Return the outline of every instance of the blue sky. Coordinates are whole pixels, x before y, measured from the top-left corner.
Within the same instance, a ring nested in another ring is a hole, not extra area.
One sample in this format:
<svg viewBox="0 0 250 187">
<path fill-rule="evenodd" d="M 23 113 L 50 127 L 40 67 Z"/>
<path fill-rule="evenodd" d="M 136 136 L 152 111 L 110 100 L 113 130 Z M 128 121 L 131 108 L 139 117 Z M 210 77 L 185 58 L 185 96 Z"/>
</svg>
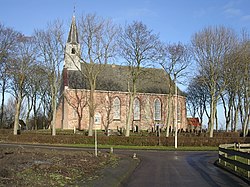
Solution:
<svg viewBox="0 0 250 187">
<path fill-rule="evenodd" d="M 140 20 L 156 33 L 159 33 L 161 40 L 165 42 L 179 42 L 188 43 L 194 33 L 207 26 L 214 25 L 224 25 L 232 28 L 239 32 L 243 28 L 250 30 L 250 0 L 0 0 L 0 22 L 21 32 L 27 35 L 31 35 L 34 29 L 44 28 L 47 23 L 56 19 L 60 19 L 64 21 L 66 26 L 65 31 L 67 34 L 73 11 L 75 5 L 76 9 L 76 17 L 88 13 L 95 13 L 100 16 L 112 19 L 115 23 L 122 24 L 129 23 L 135 20 Z"/>
</svg>

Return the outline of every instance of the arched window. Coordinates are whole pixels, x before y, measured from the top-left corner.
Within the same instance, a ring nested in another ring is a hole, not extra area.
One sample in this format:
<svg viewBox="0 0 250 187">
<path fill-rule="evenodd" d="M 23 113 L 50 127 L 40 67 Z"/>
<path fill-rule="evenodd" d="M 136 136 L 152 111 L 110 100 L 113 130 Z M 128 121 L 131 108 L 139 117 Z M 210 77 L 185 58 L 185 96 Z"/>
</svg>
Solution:
<svg viewBox="0 0 250 187">
<path fill-rule="evenodd" d="M 116 98 L 113 100 L 113 112 L 114 110 L 113 119 L 116 120 L 120 120 L 120 99 L 118 97 L 114 97 Z"/>
<path fill-rule="evenodd" d="M 78 116 L 76 109 L 73 109 L 73 118 L 77 118 Z"/>
<path fill-rule="evenodd" d="M 181 104 L 182 103 L 178 102 L 177 111 L 177 121 L 180 122 L 181 122 Z"/>
<path fill-rule="evenodd" d="M 76 52 L 75 48 L 72 48 L 71 53 L 71 54 L 75 54 Z"/>
<path fill-rule="evenodd" d="M 134 120 L 140 120 L 140 102 L 138 98 L 135 98 L 134 101 L 134 114 L 133 117 L 134 115 Z"/>
<path fill-rule="evenodd" d="M 154 105 L 154 120 L 159 121 L 161 120 L 161 102 L 159 98 L 157 98 L 156 100 L 155 98 Z"/>
<path fill-rule="evenodd" d="M 101 123 L 101 117 L 100 113 L 96 113 L 95 116 L 94 121 L 96 125 L 100 125 Z"/>
</svg>

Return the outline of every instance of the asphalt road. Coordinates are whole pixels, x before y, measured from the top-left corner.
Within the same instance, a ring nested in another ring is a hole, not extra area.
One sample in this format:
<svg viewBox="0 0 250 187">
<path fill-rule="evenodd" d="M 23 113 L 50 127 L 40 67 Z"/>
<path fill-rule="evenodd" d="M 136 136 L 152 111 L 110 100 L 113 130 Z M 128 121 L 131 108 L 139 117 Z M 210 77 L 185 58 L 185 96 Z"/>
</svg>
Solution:
<svg viewBox="0 0 250 187">
<path fill-rule="evenodd" d="M 189 152 L 167 151 L 138 151 L 137 155 L 141 162 L 128 179 L 124 182 L 123 182 L 122 186 L 137 187 L 163 187 L 167 186 L 172 187 L 186 186 L 195 187 L 205 187 L 209 186 L 216 187 L 222 186 L 229 187 L 244 186 L 248 186 L 244 181 L 233 175 L 215 166 L 214 163 L 218 156 L 218 152 Z"/>
<path fill-rule="evenodd" d="M 131 151 L 127 150 L 114 150 L 114 153 L 119 154 L 132 156 L 135 152 L 140 161 L 139 165 L 136 167 L 135 163 L 128 159 L 120 166 L 116 168 L 107 168 L 106 178 L 100 178 L 93 186 L 112 186 L 135 187 L 180 187 L 185 186 L 196 187 L 227 187 L 250 186 L 239 178 L 215 166 L 214 163 L 218 157 L 218 152 L 200 152 L 166 151 L 149 151 L 135 150 Z M 0 143 L 0 147 L 20 146 L 30 148 L 43 148 L 69 150 L 94 150 L 92 149 L 78 148 L 52 147 L 40 145 L 28 145 L 6 144 Z M 126 181 L 121 175 L 127 176 Z M 135 168 L 135 170 L 131 170 L 131 168 Z"/>
</svg>

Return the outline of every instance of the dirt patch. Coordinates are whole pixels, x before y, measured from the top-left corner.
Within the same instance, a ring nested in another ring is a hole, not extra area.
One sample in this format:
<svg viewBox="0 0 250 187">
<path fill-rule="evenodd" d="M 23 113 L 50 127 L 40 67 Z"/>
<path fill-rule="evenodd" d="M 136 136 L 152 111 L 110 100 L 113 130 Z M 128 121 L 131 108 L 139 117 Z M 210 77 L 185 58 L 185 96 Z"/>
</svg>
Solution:
<svg viewBox="0 0 250 187">
<path fill-rule="evenodd" d="M 35 148 L 33 149 L 20 147 L 16 148 L 6 148 L 0 147 L 0 186 L 61 186 L 67 186 L 87 183 L 92 180 L 98 177 L 98 171 L 108 165 L 116 164 L 118 159 L 116 156 L 105 153 L 100 153 L 97 158 L 91 152 L 83 151 L 68 151 L 49 149 L 41 149 Z"/>
</svg>

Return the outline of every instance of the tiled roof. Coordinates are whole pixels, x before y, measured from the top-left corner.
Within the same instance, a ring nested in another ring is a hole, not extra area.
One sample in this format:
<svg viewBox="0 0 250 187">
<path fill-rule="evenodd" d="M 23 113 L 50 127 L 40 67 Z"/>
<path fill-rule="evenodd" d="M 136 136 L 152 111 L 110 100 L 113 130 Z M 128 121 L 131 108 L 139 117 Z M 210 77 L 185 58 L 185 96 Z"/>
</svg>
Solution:
<svg viewBox="0 0 250 187">
<path fill-rule="evenodd" d="M 100 73 L 97 78 L 96 86 L 96 90 L 114 91 L 118 91 L 127 92 L 128 90 L 128 86 L 132 87 L 132 80 L 130 75 L 129 66 L 113 65 L 105 65 Z M 155 68 L 142 68 L 141 73 L 137 82 L 137 93 L 152 93 L 165 94 L 169 93 L 168 83 L 169 79 L 167 75 L 164 70 Z M 69 70 L 68 73 L 68 84 L 69 88 L 76 89 L 89 89 L 89 84 L 87 80 L 79 71 L 75 71 Z M 81 70 L 86 72 L 86 64 L 82 64 Z M 101 66 L 96 64 L 95 69 Z M 173 86 L 173 81 L 171 81 Z M 171 87 L 174 89 L 174 86 Z"/>
</svg>

